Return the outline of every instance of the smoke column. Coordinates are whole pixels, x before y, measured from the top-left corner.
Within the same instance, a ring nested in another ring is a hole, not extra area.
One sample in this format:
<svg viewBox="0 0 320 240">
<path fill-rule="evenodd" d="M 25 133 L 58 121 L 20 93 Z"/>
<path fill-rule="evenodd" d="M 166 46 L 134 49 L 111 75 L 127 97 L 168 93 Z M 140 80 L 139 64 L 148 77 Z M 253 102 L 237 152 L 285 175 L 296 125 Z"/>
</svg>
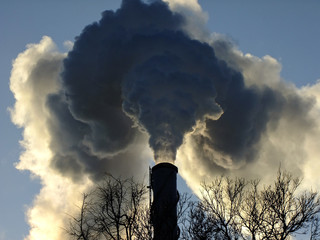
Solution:
<svg viewBox="0 0 320 240">
<path fill-rule="evenodd" d="M 295 173 L 307 176 L 307 182 L 317 181 L 311 176 L 318 176 L 313 167 L 319 162 L 314 158 L 319 155 L 319 84 L 298 89 L 280 78 L 281 65 L 269 55 L 260 59 L 249 54 L 244 55 L 226 38 L 217 34 L 212 37 L 201 27 L 206 18 L 196 1 L 153 1 L 147 4 L 137 0 L 124 0 L 118 11 L 104 11 L 100 21 L 87 26 L 75 40 L 72 50 L 66 54 L 59 53 L 51 39 L 45 36 L 39 44 L 28 45 L 27 50 L 19 55 L 13 65 L 10 87 L 16 98 L 16 104 L 11 110 L 13 122 L 24 129 L 22 144 L 25 150 L 16 168 L 28 170 L 41 179 L 43 187 L 27 214 L 31 230 L 27 239 L 63 239 L 60 228 L 67 223 L 63 213 L 72 211 L 80 193 L 87 190 L 106 173 L 129 175 L 140 175 L 142 169 L 146 169 L 152 153 L 156 162 L 176 162 L 182 175 L 193 190 L 197 191 L 199 182 L 220 173 L 259 177 L 271 172 L 281 164 Z M 190 16 L 196 16 L 194 23 Z"/>
<path fill-rule="evenodd" d="M 51 131 L 59 140 L 52 144 L 55 154 L 51 164 L 60 171 L 71 173 L 81 165 L 87 165 L 86 170 L 95 174 L 101 167 L 99 162 L 91 158 L 98 155 L 104 158 L 117 158 L 142 132 L 146 132 L 156 161 L 175 161 L 177 150 L 183 142 L 185 134 L 193 132 L 197 126 L 202 126 L 204 132 L 208 137 L 197 136 L 197 141 L 203 141 L 206 145 L 228 154 L 237 159 L 241 158 L 250 161 L 254 158 L 253 146 L 259 139 L 269 118 L 268 111 L 277 105 L 277 93 L 268 89 L 259 89 L 245 86 L 242 74 L 229 67 L 225 62 L 217 58 L 213 48 L 207 44 L 191 39 L 183 30 L 185 20 L 181 15 L 171 12 L 163 2 L 157 1 L 149 5 L 136 0 L 123 1 L 121 8 L 115 12 L 105 11 L 99 23 L 95 23 L 86 27 L 81 35 L 77 37 L 72 50 L 64 61 L 64 69 L 62 73 L 62 91 L 48 97 L 47 104 L 54 118 L 59 120 L 60 125 L 52 124 Z M 70 143 L 67 149 L 63 139 L 70 139 Z"/>
<path fill-rule="evenodd" d="M 221 109 L 215 100 L 216 94 L 215 81 L 228 82 L 232 77 L 233 72 L 217 60 L 211 47 L 206 44 L 191 40 L 181 29 L 184 21 L 182 16 L 172 13 L 164 3 L 156 2 L 150 5 L 143 4 L 139 1 L 124 1 L 121 8 L 116 12 L 104 12 L 100 22 L 87 27 L 77 39 L 72 50 L 64 61 L 64 70 L 62 74 L 64 87 L 63 92 L 50 98 L 48 102 L 53 112 L 58 118 L 61 114 L 55 108 L 65 102 L 74 118 L 84 127 L 80 152 L 83 148 L 92 153 L 99 153 L 107 155 L 112 155 L 126 148 L 142 132 L 146 132 L 149 136 L 149 144 L 154 152 L 155 161 L 171 161 L 175 159 L 177 149 L 182 144 L 185 133 L 191 132 L 197 121 L 203 121 L 208 118 L 217 118 L 221 113 Z M 55 160 L 56 167 L 66 159 L 57 156 Z M 209 75 L 215 73 L 215 80 Z M 224 77 L 222 71 L 228 72 Z"/>
</svg>

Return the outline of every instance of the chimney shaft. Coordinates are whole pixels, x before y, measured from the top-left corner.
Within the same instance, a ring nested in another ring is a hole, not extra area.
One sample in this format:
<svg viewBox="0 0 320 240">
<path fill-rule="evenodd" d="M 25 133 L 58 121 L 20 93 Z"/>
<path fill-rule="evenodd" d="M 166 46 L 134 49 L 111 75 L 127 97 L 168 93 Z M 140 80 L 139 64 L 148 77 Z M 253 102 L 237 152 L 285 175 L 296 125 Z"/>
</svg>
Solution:
<svg viewBox="0 0 320 240">
<path fill-rule="evenodd" d="M 159 163 L 152 168 L 151 182 L 153 193 L 153 201 L 151 211 L 151 218 L 154 229 L 154 240 L 177 240 L 179 237 L 179 229 L 177 225 L 177 204 L 179 197 L 177 190 L 177 178 L 178 168 L 172 164 L 168 163 Z"/>
</svg>

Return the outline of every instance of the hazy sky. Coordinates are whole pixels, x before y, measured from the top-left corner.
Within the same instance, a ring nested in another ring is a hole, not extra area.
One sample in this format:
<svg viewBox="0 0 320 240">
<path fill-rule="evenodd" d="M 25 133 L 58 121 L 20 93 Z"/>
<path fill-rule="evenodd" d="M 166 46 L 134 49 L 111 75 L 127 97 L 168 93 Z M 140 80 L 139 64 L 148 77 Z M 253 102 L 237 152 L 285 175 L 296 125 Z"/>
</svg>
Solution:
<svg viewBox="0 0 320 240">
<path fill-rule="evenodd" d="M 16 58 L 18 54 L 25 50 L 26 45 L 30 43 L 38 43 L 44 35 L 51 37 L 61 51 L 65 52 L 64 42 L 73 41 L 75 36 L 79 35 L 84 26 L 100 19 L 100 13 L 107 9 L 116 9 L 120 4 L 120 0 L 104 0 L 88 1 L 84 0 L 56 1 L 47 1 L 33 0 L 27 1 L 5 0 L 0 2 L 0 80 L 1 111 L 0 120 L 1 130 L 0 149 L 0 240 L 19 240 L 28 235 L 25 212 L 32 203 L 35 196 L 40 190 L 40 184 L 39 179 L 31 177 L 28 171 L 22 172 L 16 170 L 14 166 L 19 160 L 20 153 L 23 149 L 18 143 L 22 139 L 21 132 L 11 122 L 8 108 L 13 106 L 14 99 L 9 87 L 10 72 L 12 67 L 12 60 Z M 319 16 L 320 2 L 315 0 L 305 1 L 241 1 L 236 0 L 230 1 L 199 0 L 202 10 L 208 14 L 207 32 L 214 32 L 227 35 L 237 45 L 239 50 L 245 54 L 249 53 L 260 58 L 268 54 L 276 59 L 282 66 L 281 77 L 299 87 L 315 83 L 320 77 L 320 49 L 319 45 L 320 39 Z"/>
</svg>

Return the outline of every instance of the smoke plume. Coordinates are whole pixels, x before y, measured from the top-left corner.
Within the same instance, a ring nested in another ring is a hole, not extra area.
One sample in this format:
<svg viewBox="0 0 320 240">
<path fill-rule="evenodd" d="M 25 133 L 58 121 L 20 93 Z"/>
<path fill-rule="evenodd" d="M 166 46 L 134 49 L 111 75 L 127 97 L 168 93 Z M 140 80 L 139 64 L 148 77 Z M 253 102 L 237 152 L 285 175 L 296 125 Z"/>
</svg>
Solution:
<svg viewBox="0 0 320 240">
<path fill-rule="evenodd" d="M 174 161 L 177 150 L 183 142 L 185 134 L 192 132 L 197 125 L 203 125 L 205 135 L 197 135 L 198 142 L 236 159 L 252 160 L 255 156 L 255 147 L 270 117 L 268 113 L 282 102 L 278 93 L 267 88 L 261 89 L 245 86 L 242 74 L 230 67 L 215 55 L 214 49 L 206 43 L 191 39 L 183 29 L 184 19 L 181 15 L 171 12 L 165 3 L 158 1 L 148 5 L 138 1 L 124 1 L 120 9 L 115 12 L 105 11 L 100 22 L 86 27 L 81 35 L 77 37 L 72 50 L 64 61 L 64 69 L 62 73 L 62 92 L 49 96 L 47 104 L 55 120 L 51 132 L 56 135 L 51 147 L 55 154 L 52 161 L 53 166 L 68 174 L 84 165 L 86 171 L 96 174 L 98 169 L 104 169 L 104 161 L 95 160 L 96 156 L 103 158 L 117 158 L 131 143 L 135 142 L 142 131 L 149 135 L 149 145 L 153 149 L 155 161 Z M 68 139 L 68 144 L 64 143 L 63 139 Z"/>
<path fill-rule="evenodd" d="M 16 104 L 11 111 L 13 122 L 24 129 L 22 145 L 25 149 L 17 166 L 20 170 L 25 169 L 41 179 L 43 187 L 27 214 L 31 230 L 27 239 L 63 239 L 63 233 L 57 229 L 66 224 L 65 212 L 72 213 L 82 191 L 86 191 L 105 173 L 128 175 L 141 175 L 141 169 L 146 169 L 152 154 L 155 161 L 175 161 L 189 186 L 196 191 L 200 181 L 221 173 L 258 177 L 267 175 L 281 164 L 293 172 L 307 177 L 307 182 L 315 181 L 317 174 L 312 166 L 317 163 L 315 156 L 319 155 L 319 83 L 299 89 L 280 78 L 281 65 L 269 55 L 261 59 L 248 54 L 244 55 L 225 37 L 216 34 L 211 37 L 203 27 L 206 17 L 196 1 L 153 1 L 147 4 L 137 0 L 124 0 L 118 11 L 104 11 L 100 21 L 87 26 L 75 40 L 72 50 L 67 53 L 59 53 L 51 39 L 45 36 L 39 44 L 28 45 L 27 50 L 19 55 L 13 65 L 10 87 L 16 98 Z"/>
<path fill-rule="evenodd" d="M 60 171 L 72 175 L 84 166 L 84 170 L 95 175 L 101 169 L 106 169 L 103 165 L 111 159 L 122 158 L 122 153 L 145 131 L 149 137 L 149 145 L 153 149 L 155 161 L 173 161 L 186 133 L 192 132 L 197 123 L 203 123 L 209 119 L 218 119 L 228 101 L 235 102 L 242 98 L 243 109 L 247 101 L 260 97 L 254 90 L 245 88 L 242 76 L 216 57 L 213 48 L 207 44 L 191 39 L 183 30 L 184 19 L 181 15 L 171 12 L 165 3 L 158 1 L 148 5 L 138 1 L 124 1 L 120 9 L 115 12 L 105 11 L 100 22 L 87 26 L 75 42 L 72 50 L 64 61 L 64 69 L 62 73 L 62 90 L 57 94 L 50 95 L 46 101 L 54 120 L 50 127 L 51 135 L 55 135 L 50 148 L 54 150 L 52 165 Z M 97 156 L 106 160 L 102 161 L 96 160 Z"/>
</svg>

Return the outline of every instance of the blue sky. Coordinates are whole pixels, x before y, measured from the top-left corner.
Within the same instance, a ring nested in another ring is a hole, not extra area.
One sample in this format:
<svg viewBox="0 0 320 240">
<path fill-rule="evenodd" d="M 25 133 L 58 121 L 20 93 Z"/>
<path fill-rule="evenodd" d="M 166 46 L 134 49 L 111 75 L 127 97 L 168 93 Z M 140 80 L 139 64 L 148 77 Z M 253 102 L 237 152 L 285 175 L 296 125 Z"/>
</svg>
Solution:
<svg viewBox="0 0 320 240">
<path fill-rule="evenodd" d="M 319 22 L 319 1 L 244 1 L 244 5 L 242 1 L 212 1 L 200 0 L 201 7 L 209 12 L 209 19 L 208 26 L 212 31 L 226 34 L 231 37 L 244 53 L 250 53 L 256 56 L 261 57 L 268 54 L 280 61 L 283 67 L 281 76 L 289 81 L 293 82 L 299 86 L 313 82 L 320 78 L 320 62 L 318 59 L 320 52 L 319 42 L 320 36 L 320 29 L 316 26 Z"/>
<path fill-rule="evenodd" d="M 65 51 L 63 43 L 68 40 L 72 40 L 80 33 L 84 26 L 98 20 L 102 11 L 117 8 L 121 2 L 116 0 L 94 1 L 83 0 L 57 1 L 47 1 L 33 0 L 27 1 L 5 0 L 0 2 L 0 81 L 1 112 L 0 117 L 1 132 L 0 141 L 0 240 L 16 240 L 21 239 L 28 234 L 28 227 L 26 223 L 24 213 L 40 189 L 39 179 L 33 179 L 28 172 L 20 172 L 13 167 L 18 160 L 22 148 L 18 145 L 21 138 L 21 131 L 11 123 L 8 108 L 14 105 L 14 99 L 9 89 L 9 81 L 12 62 L 20 52 L 24 51 L 26 44 L 39 42 L 44 35 L 50 36 L 62 51 Z M 319 17 L 320 1 L 246 1 L 242 2 L 235 0 L 231 1 L 200 0 L 199 2 L 204 11 L 208 13 L 209 19 L 207 26 L 210 31 L 225 34 L 232 39 L 241 51 L 260 57 L 270 55 L 279 61 L 282 66 L 281 76 L 286 80 L 300 86 L 315 83 L 320 77 L 320 49 L 319 45 L 320 39 Z"/>
</svg>

